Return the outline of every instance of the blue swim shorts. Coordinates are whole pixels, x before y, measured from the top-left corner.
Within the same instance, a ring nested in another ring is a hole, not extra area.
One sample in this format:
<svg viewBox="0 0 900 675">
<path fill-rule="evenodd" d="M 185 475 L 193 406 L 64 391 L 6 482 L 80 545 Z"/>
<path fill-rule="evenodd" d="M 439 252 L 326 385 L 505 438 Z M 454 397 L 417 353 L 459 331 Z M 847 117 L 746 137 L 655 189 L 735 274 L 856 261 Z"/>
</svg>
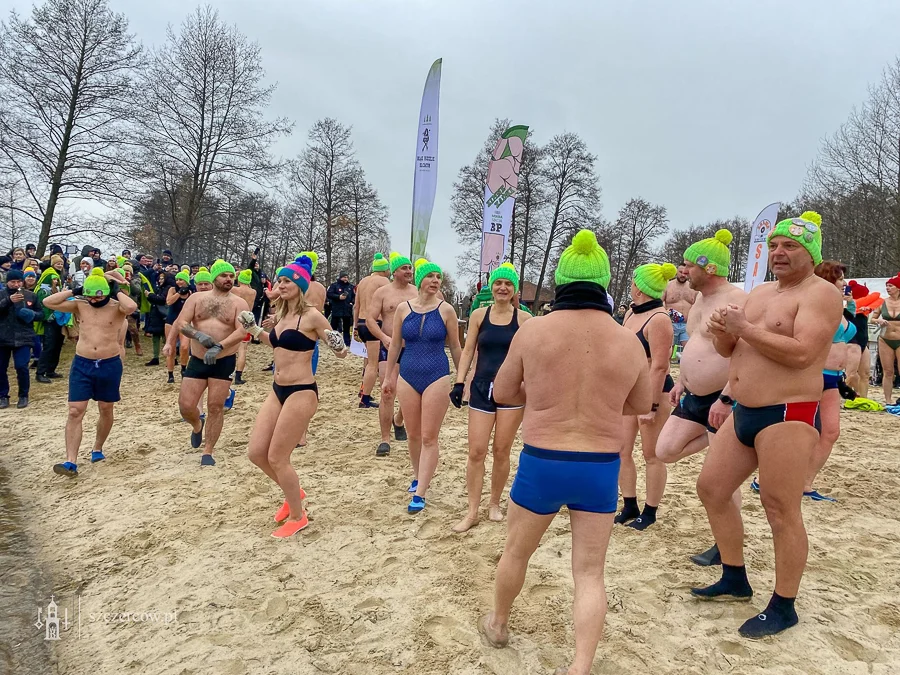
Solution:
<svg viewBox="0 0 900 675">
<path fill-rule="evenodd" d="M 119 389 L 123 372 L 123 363 L 118 355 L 107 359 L 93 360 L 76 354 L 70 368 L 68 401 L 73 402 L 87 401 L 92 399 L 101 402 L 114 403 L 120 401 L 120 393 Z"/>
<path fill-rule="evenodd" d="M 605 453 L 546 450 L 525 444 L 520 456 L 518 468 L 510 493 L 510 499 L 519 506 L 539 515 L 556 514 L 563 505 L 573 510 L 597 513 L 615 513 L 617 507 L 620 458 L 618 453 Z"/>
</svg>

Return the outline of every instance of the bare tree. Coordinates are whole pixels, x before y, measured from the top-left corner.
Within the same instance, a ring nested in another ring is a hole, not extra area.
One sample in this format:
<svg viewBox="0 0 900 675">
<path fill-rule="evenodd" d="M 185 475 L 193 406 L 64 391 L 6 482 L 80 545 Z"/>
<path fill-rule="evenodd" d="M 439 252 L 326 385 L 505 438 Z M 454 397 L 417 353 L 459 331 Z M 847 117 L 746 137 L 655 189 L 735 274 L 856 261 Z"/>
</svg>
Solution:
<svg viewBox="0 0 900 675">
<path fill-rule="evenodd" d="M 140 50 L 134 43 L 124 15 L 113 13 L 105 0 L 48 0 L 42 5 L 33 7 L 31 19 L 21 19 L 13 10 L 8 21 L 0 26 L 0 208 L 11 209 L 39 228 L 38 254 L 42 256 L 50 238 L 57 206 L 62 199 L 107 199 L 118 184 L 122 150 L 128 137 L 127 124 L 133 112 L 133 69 L 139 64 Z M 9 185 L 18 183 L 26 197 L 23 201 L 9 200 Z"/>
<path fill-rule="evenodd" d="M 348 182 L 349 200 L 347 211 L 348 228 L 346 230 L 347 237 L 343 239 L 347 250 L 352 251 L 352 265 L 356 271 L 354 279 L 358 282 L 368 270 L 363 270 L 364 258 L 371 259 L 375 252 L 373 249 L 370 256 L 367 249 L 387 239 L 389 243 L 385 226 L 388 219 L 388 209 L 381 202 L 376 190 L 366 179 L 365 173 L 361 167 L 357 165 L 353 169 Z"/>
<path fill-rule="evenodd" d="M 260 182 L 273 175 L 279 165 L 269 154 L 269 147 L 277 136 L 290 133 L 291 125 L 286 119 L 268 120 L 263 116 L 275 87 L 262 84 L 264 74 L 258 44 L 249 41 L 234 25 L 224 25 L 214 9 L 201 6 L 184 20 L 178 34 L 170 26 L 165 44 L 154 51 L 140 78 L 142 101 L 139 129 L 140 154 L 133 166 L 135 178 L 147 189 L 162 189 L 168 202 L 173 252 L 180 256 L 192 239 L 201 236 L 201 213 L 207 196 L 229 183 Z"/>
<path fill-rule="evenodd" d="M 551 257 L 557 257 L 562 243 L 571 237 L 576 231 L 598 220 L 600 208 L 600 190 L 594 166 L 596 157 L 589 152 L 585 143 L 576 133 L 567 132 L 553 137 L 545 147 L 545 163 L 542 174 L 547 186 L 548 206 L 550 213 L 546 229 L 546 237 L 537 285 L 536 297 L 539 297 Z"/>
<path fill-rule="evenodd" d="M 654 241 L 668 231 L 668 218 L 666 208 L 661 205 L 654 205 L 641 198 L 632 198 L 620 210 L 614 226 L 600 237 L 601 241 L 608 253 L 611 265 L 611 280 L 609 292 L 613 297 L 617 306 L 627 296 L 633 271 L 638 266 L 650 261 L 653 255 L 652 246 Z"/>
<path fill-rule="evenodd" d="M 546 236 L 546 208 L 549 202 L 547 186 L 544 180 L 545 172 L 545 148 L 532 144 L 526 144 L 519 176 L 519 182 L 510 234 L 510 261 L 519 266 L 520 283 L 527 279 L 530 271 L 534 271 L 541 263 L 542 244 Z"/>
</svg>

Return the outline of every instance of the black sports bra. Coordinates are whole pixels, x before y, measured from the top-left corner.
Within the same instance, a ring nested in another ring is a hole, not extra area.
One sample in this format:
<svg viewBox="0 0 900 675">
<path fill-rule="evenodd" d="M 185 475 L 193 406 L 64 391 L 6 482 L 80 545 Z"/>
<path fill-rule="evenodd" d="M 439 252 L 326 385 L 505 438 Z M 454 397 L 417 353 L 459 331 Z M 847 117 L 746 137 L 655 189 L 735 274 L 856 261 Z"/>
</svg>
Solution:
<svg viewBox="0 0 900 675">
<path fill-rule="evenodd" d="M 647 358 L 651 358 L 651 352 L 650 345 L 644 333 L 645 328 L 654 317 L 659 314 L 667 314 L 664 312 L 654 312 L 637 332 L 636 334 L 645 351 Z"/>
<path fill-rule="evenodd" d="M 283 331 L 280 336 L 276 333 L 274 329 L 269 333 L 269 339 L 272 347 L 284 349 L 288 351 L 301 352 L 311 351 L 315 348 L 317 341 L 311 339 L 298 330 L 302 317 L 298 318 L 297 329 L 287 329 Z"/>
</svg>

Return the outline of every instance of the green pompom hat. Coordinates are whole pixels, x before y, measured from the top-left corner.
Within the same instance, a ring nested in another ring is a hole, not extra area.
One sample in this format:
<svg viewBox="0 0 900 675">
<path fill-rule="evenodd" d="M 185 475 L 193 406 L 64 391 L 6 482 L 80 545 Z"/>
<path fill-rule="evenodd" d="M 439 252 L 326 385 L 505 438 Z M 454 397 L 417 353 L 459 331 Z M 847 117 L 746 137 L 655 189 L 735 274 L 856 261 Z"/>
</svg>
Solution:
<svg viewBox="0 0 900 675">
<path fill-rule="evenodd" d="M 418 289 L 420 287 L 422 282 L 428 274 L 436 273 L 442 276 L 442 270 L 438 265 L 423 258 L 419 258 L 415 264 L 415 284 Z"/>
<path fill-rule="evenodd" d="M 181 280 L 190 285 L 190 274 L 184 271 L 179 271 L 175 276 L 175 280 Z"/>
<path fill-rule="evenodd" d="M 390 263 L 380 252 L 375 254 L 372 263 L 372 272 L 386 272 L 390 271 Z"/>
<path fill-rule="evenodd" d="M 731 259 L 729 246 L 733 238 L 732 233 L 726 229 L 719 229 L 712 238 L 704 239 L 695 243 L 688 247 L 684 254 L 684 259 L 705 269 L 707 273 L 716 276 L 728 277 Z"/>
<path fill-rule="evenodd" d="M 515 293 L 518 293 L 519 289 L 519 277 L 514 267 L 511 263 L 506 262 L 501 265 L 492 272 L 489 278 L 489 287 L 492 288 L 494 283 L 497 279 L 505 279 L 509 281 L 513 284 Z"/>
<path fill-rule="evenodd" d="M 110 286 L 107 280 L 104 276 L 104 272 L 98 268 L 93 268 L 83 283 L 84 297 L 101 297 L 109 295 L 110 291 Z"/>
<path fill-rule="evenodd" d="M 606 290 L 611 278 L 610 264 L 607 253 L 597 241 L 596 236 L 591 230 L 583 229 L 575 235 L 570 246 L 562 253 L 555 272 L 555 281 L 558 286 L 579 281 L 584 281 L 601 285 Z"/>
<path fill-rule="evenodd" d="M 194 277 L 195 283 L 213 283 L 213 278 L 209 271 L 206 267 L 201 267 L 197 273 Z"/>
<path fill-rule="evenodd" d="M 660 299 L 664 293 L 667 283 L 677 275 L 677 268 L 673 265 L 669 263 L 660 264 L 652 263 L 639 266 L 635 269 L 633 275 L 633 280 L 636 287 L 643 293 L 654 299 Z"/>
<path fill-rule="evenodd" d="M 239 273 L 238 278 L 239 283 L 243 285 L 249 285 L 252 280 L 252 273 L 250 269 L 244 269 Z"/>
<path fill-rule="evenodd" d="M 235 268 L 229 263 L 221 259 L 217 259 L 211 267 L 210 272 L 213 279 L 224 273 L 228 273 L 235 274 Z"/>
<path fill-rule="evenodd" d="M 823 259 L 821 249 L 822 242 L 821 227 L 822 218 L 817 212 L 807 211 L 797 218 L 790 218 L 780 221 L 768 236 L 767 242 L 776 236 L 782 236 L 792 239 L 802 245 L 809 253 L 812 258 L 814 265 L 819 265 Z"/>
<path fill-rule="evenodd" d="M 396 252 L 392 252 L 389 257 L 389 262 L 391 274 L 393 275 L 399 267 L 406 265 L 412 266 L 412 261 L 407 257 Z"/>
</svg>

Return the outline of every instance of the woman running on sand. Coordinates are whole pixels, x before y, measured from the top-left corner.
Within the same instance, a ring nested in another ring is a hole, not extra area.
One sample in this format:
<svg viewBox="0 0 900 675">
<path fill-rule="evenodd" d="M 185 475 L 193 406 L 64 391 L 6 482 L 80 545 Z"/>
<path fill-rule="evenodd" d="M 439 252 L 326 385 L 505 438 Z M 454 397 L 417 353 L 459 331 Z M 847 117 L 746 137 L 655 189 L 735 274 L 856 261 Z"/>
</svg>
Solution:
<svg viewBox="0 0 900 675">
<path fill-rule="evenodd" d="M 437 466 L 439 455 L 438 437 L 449 403 L 448 395 L 450 369 L 443 345 L 448 342 L 454 365 L 458 367 L 461 354 L 456 313 L 451 305 L 438 298 L 443 272 L 436 264 L 421 259 L 416 261 L 414 278 L 418 293 L 417 299 L 399 305 L 395 313 L 393 336 L 401 336 L 402 340 L 392 340 L 388 355 L 386 372 L 390 373 L 399 360 L 399 375 L 396 390 L 404 416 L 413 473 L 413 480 L 408 491 L 414 494 L 408 506 L 408 513 L 418 513 L 427 506 L 424 498 Z M 394 384 L 386 377 L 382 389 L 387 396 L 393 394 Z"/>
<path fill-rule="evenodd" d="M 524 406 L 499 406 L 492 397 L 493 381 L 508 352 L 513 338 L 520 325 L 531 317 L 528 313 L 517 308 L 513 303 L 519 287 L 519 277 L 511 263 L 504 263 L 490 275 L 489 283 L 494 305 L 476 309 L 470 317 L 465 349 L 463 351 L 450 399 L 457 408 L 461 407 L 466 377 L 477 352 L 475 372 L 471 385 L 468 418 L 468 457 L 466 471 L 468 510 L 466 516 L 451 529 L 461 534 L 478 524 L 485 468 L 485 461 L 493 429 L 494 435 L 490 500 L 487 508 L 490 521 L 501 522 L 504 516 L 499 503 L 509 475 L 509 457 L 514 438 L 523 418 Z"/>
<path fill-rule="evenodd" d="M 304 502 L 306 495 L 300 486 L 298 477 L 291 464 L 291 454 L 307 430 L 310 421 L 318 408 L 318 388 L 312 370 L 311 361 L 317 338 L 325 339 L 341 359 L 348 354 L 340 334 L 335 345 L 329 323 L 322 313 L 307 304 L 304 295 L 309 286 L 312 262 L 307 256 L 301 256 L 280 270 L 278 277 L 280 295 L 275 306 L 275 327 L 268 333 L 257 325 L 251 311 L 242 312 L 239 319 L 251 335 L 273 348 L 276 368 L 272 390 L 259 412 L 250 438 L 248 453 L 250 460 L 280 486 L 285 496 L 285 501 L 274 517 L 276 522 L 286 521 L 271 534 L 275 538 L 287 538 L 309 525 Z"/>
</svg>

